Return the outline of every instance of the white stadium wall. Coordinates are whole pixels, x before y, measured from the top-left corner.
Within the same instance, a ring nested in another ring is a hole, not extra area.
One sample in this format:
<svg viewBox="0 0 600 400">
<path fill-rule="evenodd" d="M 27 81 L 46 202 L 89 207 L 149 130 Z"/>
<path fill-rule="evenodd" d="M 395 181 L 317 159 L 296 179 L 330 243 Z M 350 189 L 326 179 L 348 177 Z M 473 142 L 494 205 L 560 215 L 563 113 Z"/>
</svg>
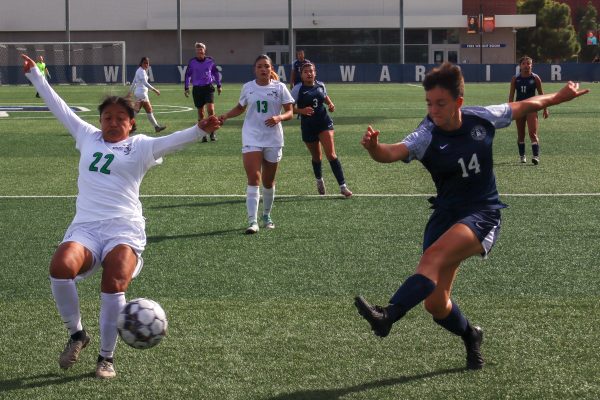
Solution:
<svg viewBox="0 0 600 400">
<path fill-rule="evenodd" d="M 154 64 L 173 64 L 179 61 L 176 0 L 69 0 L 70 41 L 125 41 L 127 45 L 127 64 L 135 64 L 143 56 L 149 56 Z M 271 30 L 288 30 L 288 0 L 181 0 L 182 55 L 184 64 L 194 53 L 192 44 L 199 40 L 207 44 L 209 54 L 223 64 L 239 64 L 249 62 L 258 54 L 264 52 L 263 32 Z M 399 0 L 293 0 L 293 27 L 298 30 L 358 29 L 399 29 Z M 38 42 L 63 41 L 67 39 L 65 28 L 65 0 L 0 0 L 0 42 Z M 462 0 L 404 0 L 404 25 L 406 29 L 424 29 L 466 28 L 466 16 L 462 15 Z M 512 28 L 535 25 L 535 15 L 497 15 L 496 28 L 509 46 L 495 55 L 504 57 L 497 62 L 513 62 L 514 48 L 510 39 Z M 469 54 L 468 59 L 474 59 L 474 55 Z"/>
</svg>

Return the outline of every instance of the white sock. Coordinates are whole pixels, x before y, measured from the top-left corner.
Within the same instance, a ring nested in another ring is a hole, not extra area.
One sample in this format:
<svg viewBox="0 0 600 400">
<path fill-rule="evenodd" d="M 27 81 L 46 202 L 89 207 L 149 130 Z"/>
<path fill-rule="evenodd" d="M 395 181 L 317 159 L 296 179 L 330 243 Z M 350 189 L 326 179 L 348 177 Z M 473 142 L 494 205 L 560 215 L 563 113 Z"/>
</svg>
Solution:
<svg viewBox="0 0 600 400">
<path fill-rule="evenodd" d="M 259 186 L 253 186 L 247 185 L 247 191 L 246 202 L 248 217 L 248 221 L 257 221 L 258 208 L 260 195 Z"/>
<path fill-rule="evenodd" d="M 159 126 L 153 114 L 154 113 L 146 113 L 146 115 L 151 124 L 155 127 L 157 127 Z"/>
<path fill-rule="evenodd" d="M 117 325 L 118 314 L 125 305 L 126 303 L 124 291 L 117 293 L 101 293 L 100 327 L 100 355 L 105 358 L 112 358 L 115 350 L 118 336 Z"/>
<path fill-rule="evenodd" d="M 268 189 L 263 186 L 263 215 L 270 215 L 274 200 L 275 194 L 275 187 L 273 186 L 272 188 Z"/>
<path fill-rule="evenodd" d="M 60 316 L 68 332 L 70 336 L 83 329 L 81 318 L 78 295 L 76 285 L 74 279 L 57 279 L 50 276 L 52 294 L 55 300 L 56 306 Z"/>
</svg>

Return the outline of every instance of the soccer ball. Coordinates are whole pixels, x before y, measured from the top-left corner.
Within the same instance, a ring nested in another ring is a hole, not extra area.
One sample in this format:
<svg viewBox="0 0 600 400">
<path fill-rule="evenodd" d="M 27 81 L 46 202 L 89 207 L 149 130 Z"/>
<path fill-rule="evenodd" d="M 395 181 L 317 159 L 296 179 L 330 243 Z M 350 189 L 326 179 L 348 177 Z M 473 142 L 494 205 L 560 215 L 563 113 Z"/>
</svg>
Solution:
<svg viewBox="0 0 600 400">
<path fill-rule="evenodd" d="M 144 298 L 137 298 L 127 303 L 123 308 L 118 316 L 117 325 L 118 331 L 120 336 L 125 343 L 137 349 L 146 349 L 157 345 L 166 334 L 167 328 L 167 321 L 165 312 L 159 304 L 152 300 Z"/>
</svg>

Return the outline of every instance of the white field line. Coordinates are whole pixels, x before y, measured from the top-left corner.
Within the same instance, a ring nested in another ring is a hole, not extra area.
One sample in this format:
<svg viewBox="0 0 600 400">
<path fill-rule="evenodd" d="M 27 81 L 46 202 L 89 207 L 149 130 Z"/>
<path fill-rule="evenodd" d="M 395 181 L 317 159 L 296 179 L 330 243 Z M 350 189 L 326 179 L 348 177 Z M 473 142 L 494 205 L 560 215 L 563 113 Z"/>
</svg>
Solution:
<svg viewBox="0 0 600 400">
<path fill-rule="evenodd" d="M 176 194 L 148 194 L 139 196 L 142 198 L 245 198 L 246 194 L 184 194 L 180 195 Z M 507 193 L 499 195 L 501 197 L 599 197 L 600 193 Z M 76 195 L 0 195 L 0 199 L 43 199 L 66 198 L 76 198 Z M 384 198 L 388 197 L 392 198 L 396 197 L 400 198 L 405 197 L 430 197 L 434 194 L 354 194 L 353 197 Z M 298 195 L 275 195 L 279 198 L 312 197 L 318 198 L 323 197 L 339 197 L 342 195 L 334 194 L 324 196 L 318 195 L 300 194 Z"/>
<path fill-rule="evenodd" d="M 194 110 L 194 108 L 186 106 L 167 105 L 161 104 L 153 104 L 154 114 L 186 113 Z M 18 119 L 23 120 L 52 119 L 57 118 L 52 115 L 50 111 L 28 111 L 31 113 L 37 112 L 42 113 L 46 113 L 42 116 L 38 116 L 14 117 L 15 113 L 22 111 L 16 111 L 12 113 L 10 120 Z M 91 109 L 80 106 L 81 110 L 76 113 L 83 118 L 90 118 L 88 117 L 98 118 L 96 109 Z M 19 106 L 44 106 L 43 102 L 33 104 L 22 104 Z M 0 111 L 0 117 L 9 117 L 8 112 Z M 9 105 L 0 104 L 0 106 L 7 107 Z M 161 110 L 161 108 L 166 108 L 167 110 Z M 81 104 L 87 104 L 86 102 Z"/>
</svg>

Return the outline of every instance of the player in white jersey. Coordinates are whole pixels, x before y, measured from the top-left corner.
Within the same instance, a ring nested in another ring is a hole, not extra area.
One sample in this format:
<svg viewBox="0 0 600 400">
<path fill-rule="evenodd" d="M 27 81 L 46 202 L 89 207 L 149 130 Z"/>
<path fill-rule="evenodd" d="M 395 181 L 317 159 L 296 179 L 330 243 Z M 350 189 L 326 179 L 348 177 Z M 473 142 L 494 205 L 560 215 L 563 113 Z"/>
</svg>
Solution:
<svg viewBox="0 0 600 400">
<path fill-rule="evenodd" d="M 152 86 L 149 82 L 147 71 L 149 67 L 149 57 L 142 57 L 130 88 L 129 92 L 134 94 L 135 98 L 135 115 L 141 110 L 142 106 L 146 112 L 146 115 L 151 124 L 154 126 L 155 132 L 159 132 L 167 128 L 166 127 L 159 125 L 153 113 L 153 109 L 148 96 L 148 88 L 160 96 L 160 91 Z"/>
<path fill-rule="evenodd" d="M 282 150 L 284 143 L 282 121 L 290 120 L 293 116 L 292 108 L 294 101 L 285 84 L 279 81 L 271 60 L 267 55 L 261 55 L 255 60 L 254 69 L 256 79 L 248 82 L 243 86 L 238 104 L 227 113 L 219 117 L 220 121 L 224 123 L 226 119 L 235 117 L 247 110 L 242 129 L 242 144 L 243 162 L 247 177 L 247 189 L 246 202 L 248 217 L 248 227 L 245 232 L 250 235 L 259 231 L 257 220 L 260 194 L 259 187 L 262 179 L 263 191 L 263 226 L 269 230 L 275 227 L 270 215 L 274 199 L 276 171 L 282 156 Z"/>
<path fill-rule="evenodd" d="M 146 172 L 152 167 L 162 162 L 162 156 L 182 148 L 186 145 L 198 141 L 219 127 L 220 123 L 214 115 L 187 129 L 162 137 L 151 137 L 144 135 L 129 136 L 135 124 L 133 106 L 128 98 L 115 96 L 107 97 L 99 107 L 101 130 L 79 118 L 48 84 L 31 59 L 23 54 L 25 74 L 38 91 L 50 110 L 71 134 L 80 153 L 78 185 L 79 192 L 76 203 L 76 214 L 63 239 L 53 256 L 50 266 L 51 289 L 60 315 L 70 335 L 69 341 L 59 358 L 59 366 L 64 369 L 70 368 L 78 359 L 81 350 L 88 345 L 90 338 L 83 328 L 79 306 L 79 300 L 75 282 L 88 276 L 102 266 L 100 323 L 100 350 L 96 368 L 96 376 L 100 378 L 111 378 L 116 375 L 113 363 L 113 355 L 117 340 L 117 317 L 125 302 L 125 292 L 132 278 L 138 274 L 143 264 L 141 256 L 146 244 L 145 227 L 139 195 L 140 184 Z"/>
</svg>

